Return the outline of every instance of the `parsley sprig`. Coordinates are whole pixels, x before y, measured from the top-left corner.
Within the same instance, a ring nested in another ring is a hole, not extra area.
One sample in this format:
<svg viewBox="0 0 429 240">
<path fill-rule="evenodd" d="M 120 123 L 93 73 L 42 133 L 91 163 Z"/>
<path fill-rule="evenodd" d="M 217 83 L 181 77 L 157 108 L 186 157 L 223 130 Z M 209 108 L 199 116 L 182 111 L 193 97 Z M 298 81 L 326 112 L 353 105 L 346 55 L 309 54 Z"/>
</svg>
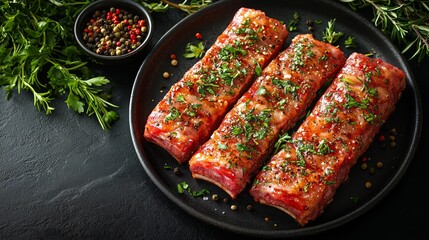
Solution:
<svg viewBox="0 0 429 240">
<path fill-rule="evenodd" d="M 200 58 L 204 55 L 205 51 L 205 47 L 203 43 L 204 42 L 199 42 L 199 43 L 195 45 L 190 43 L 187 44 L 185 48 L 185 53 L 182 55 L 186 58 Z"/>
<path fill-rule="evenodd" d="M 339 0 L 346 3 L 354 10 L 365 8 L 372 8 L 373 16 L 372 22 L 378 27 L 395 42 L 401 46 L 403 53 L 410 53 L 410 59 L 416 58 L 420 63 L 425 57 L 429 56 L 429 0 L 398 0 L 394 1 L 390 0 Z"/>
<path fill-rule="evenodd" d="M 14 1 L 1 0 L 0 5 L 0 86 L 3 86 L 9 100 L 14 92 L 19 93 L 26 91 L 30 92 L 33 96 L 34 105 L 39 111 L 43 111 L 47 114 L 51 114 L 54 110 L 51 104 L 57 97 L 65 95 L 68 107 L 79 113 L 85 113 L 89 116 L 95 115 L 103 129 L 107 130 L 112 122 L 118 119 L 118 114 L 110 108 L 118 107 L 107 100 L 111 97 L 104 88 L 109 84 L 109 80 L 103 77 L 93 77 L 79 50 L 75 45 L 72 33 L 74 19 L 81 9 L 92 2 L 88 0 L 78 2 L 65 0 L 59 1 L 28 0 Z"/>
</svg>

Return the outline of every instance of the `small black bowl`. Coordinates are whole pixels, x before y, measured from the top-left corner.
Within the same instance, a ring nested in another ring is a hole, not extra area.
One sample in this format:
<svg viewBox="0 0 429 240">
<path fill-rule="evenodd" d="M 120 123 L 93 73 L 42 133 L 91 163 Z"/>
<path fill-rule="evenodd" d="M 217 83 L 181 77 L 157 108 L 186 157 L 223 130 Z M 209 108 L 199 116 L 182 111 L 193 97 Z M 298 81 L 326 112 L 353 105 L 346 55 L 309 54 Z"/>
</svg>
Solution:
<svg viewBox="0 0 429 240">
<path fill-rule="evenodd" d="M 141 56 L 142 51 L 148 44 L 153 34 L 154 29 L 152 17 L 148 11 L 141 5 L 131 0 L 99 0 L 88 5 L 78 16 L 74 25 L 74 33 L 76 40 L 81 48 L 91 56 L 96 62 L 110 64 L 108 63 L 116 64 L 127 63 L 131 60 L 135 60 L 137 56 Z M 124 54 L 111 56 L 112 55 L 105 55 L 97 53 L 92 49 L 87 46 L 84 40 L 84 31 L 87 27 L 87 23 L 91 20 L 94 14 L 97 10 L 101 11 L 104 10 L 109 11 L 111 7 L 118 9 L 122 9 L 129 12 L 131 14 L 139 16 L 139 20 L 145 20 L 146 31 L 144 33 L 140 42 L 141 44 L 137 47 Z"/>
</svg>

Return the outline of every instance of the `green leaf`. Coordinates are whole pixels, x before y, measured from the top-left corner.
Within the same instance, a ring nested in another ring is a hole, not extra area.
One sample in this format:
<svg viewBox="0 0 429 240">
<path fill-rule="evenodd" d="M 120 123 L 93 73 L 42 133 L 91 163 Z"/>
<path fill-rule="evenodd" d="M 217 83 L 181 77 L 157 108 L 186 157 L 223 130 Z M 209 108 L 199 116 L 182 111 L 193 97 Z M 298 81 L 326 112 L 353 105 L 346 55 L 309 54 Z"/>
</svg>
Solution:
<svg viewBox="0 0 429 240">
<path fill-rule="evenodd" d="M 84 106 L 86 105 L 81 101 L 80 101 L 79 97 L 78 97 L 72 93 L 70 93 L 66 101 L 68 107 L 73 109 L 75 111 L 79 113 L 81 113 L 85 111 Z"/>
<path fill-rule="evenodd" d="M 108 84 L 110 82 L 107 78 L 103 77 L 96 77 L 83 81 L 86 83 L 90 86 L 94 85 L 95 86 L 102 86 Z"/>
</svg>

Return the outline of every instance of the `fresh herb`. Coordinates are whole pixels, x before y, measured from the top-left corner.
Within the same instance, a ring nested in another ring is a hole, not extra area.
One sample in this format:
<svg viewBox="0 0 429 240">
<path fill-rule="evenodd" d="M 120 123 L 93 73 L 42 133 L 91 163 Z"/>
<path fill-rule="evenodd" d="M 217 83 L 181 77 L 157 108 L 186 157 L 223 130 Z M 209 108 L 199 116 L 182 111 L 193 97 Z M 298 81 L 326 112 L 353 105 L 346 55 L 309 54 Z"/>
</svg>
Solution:
<svg viewBox="0 0 429 240">
<path fill-rule="evenodd" d="M 181 114 L 180 113 L 177 108 L 173 107 L 171 107 L 169 111 L 169 115 L 168 113 L 165 119 L 165 122 L 172 121 L 173 121 L 179 118 Z"/>
<path fill-rule="evenodd" d="M 364 99 L 360 102 L 358 101 L 349 94 L 346 94 L 346 102 L 344 103 L 344 107 L 347 109 L 351 109 L 349 108 L 355 107 L 363 109 L 367 109 L 368 107 L 368 103 L 371 101 L 367 98 Z"/>
<path fill-rule="evenodd" d="M 163 168 L 168 170 L 173 169 L 173 167 L 169 165 L 164 165 L 164 167 Z"/>
<path fill-rule="evenodd" d="M 210 191 L 206 189 L 202 189 L 198 191 L 193 191 L 189 186 L 189 184 L 184 181 L 185 182 L 178 183 L 177 185 L 177 189 L 178 193 L 182 194 L 186 191 L 188 191 L 192 197 L 198 197 L 203 196 L 207 194 L 210 194 Z"/>
<path fill-rule="evenodd" d="M 338 41 L 340 37 L 341 37 L 345 34 L 342 32 L 337 32 L 334 30 L 335 26 L 335 23 L 336 19 L 332 19 L 328 21 L 326 29 L 324 30 L 322 34 L 323 34 L 322 40 L 331 44 L 332 44 Z"/>
<path fill-rule="evenodd" d="M 194 45 L 190 43 L 187 44 L 185 48 L 185 53 L 182 55 L 186 58 L 201 58 L 205 52 L 205 47 L 203 43 L 204 42 L 200 42 L 196 45 Z"/>
<path fill-rule="evenodd" d="M 358 203 L 359 199 L 359 197 L 355 196 L 351 196 L 350 199 L 353 203 Z"/>
<path fill-rule="evenodd" d="M 181 3 L 176 3 L 166 0 L 143 0 L 139 2 L 144 6 L 150 11 L 155 12 L 160 12 L 162 13 L 167 11 L 170 7 L 178 9 L 187 13 L 187 14 L 191 14 L 207 6 L 212 3 L 212 0 L 192 0 L 188 2 L 187 0 L 186 0 Z"/>
<path fill-rule="evenodd" d="M 55 110 L 51 104 L 57 97 L 65 96 L 67 106 L 77 112 L 96 116 L 102 128 L 107 130 L 112 122 L 118 119 L 118 113 L 109 109 L 119 107 L 108 101 L 110 97 L 105 88 L 111 82 L 103 77 L 93 77 L 81 52 L 76 46 L 73 34 L 73 22 L 80 10 L 92 2 L 88 0 L 79 2 L 65 1 L 44 1 L 40 0 L 32 1 L 27 0 L 17 1 L 10 1 L 2 0 L 0 7 L 0 86 L 4 86 L 8 101 L 14 92 L 29 91 L 33 96 L 34 106 L 40 111 L 50 114 Z"/>
<path fill-rule="evenodd" d="M 244 151 L 252 151 L 253 149 L 248 146 L 247 146 L 244 144 L 238 143 L 237 145 L 236 143 L 237 150 L 241 152 Z"/>
<path fill-rule="evenodd" d="M 425 0 L 394 1 L 388 0 L 339 0 L 348 4 L 354 10 L 368 7 L 372 9 L 373 13 L 372 22 L 393 40 L 403 48 L 402 53 L 411 53 L 410 59 L 416 58 L 420 63 L 425 56 L 429 56 L 429 1 Z"/>
<path fill-rule="evenodd" d="M 344 42 L 345 47 L 348 48 L 355 48 L 356 46 L 354 42 L 354 40 L 355 38 L 351 36 L 349 36 Z"/>
<path fill-rule="evenodd" d="M 293 19 L 289 20 L 288 24 L 286 25 L 288 25 L 288 29 L 290 32 L 297 31 L 297 26 L 300 20 L 300 16 L 298 12 L 294 12 Z"/>
<path fill-rule="evenodd" d="M 272 81 L 273 84 L 280 88 L 283 88 L 284 93 L 287 94 L 296 94 L 296 91 L 301 87 L 292 81 L 290 80 L 285 80 L 277 79 L 273 78 Z"/>
<path fill-rule="evenodd" d="M 292 138 L 287 132 L 281 135 L 280 136 L 278 140 L 275 144 L 274 147 L 275 149 L 274 154 L 278 153 L 280 150 L 284 148 L 285 144 L 291 141 Z"/>
<path fill-rule="evenodd" d="M 222 150 L 227 150 L 229 148 L 228 145 L 220 143 L 218 143 L 218 148 Z"/>
</svg>

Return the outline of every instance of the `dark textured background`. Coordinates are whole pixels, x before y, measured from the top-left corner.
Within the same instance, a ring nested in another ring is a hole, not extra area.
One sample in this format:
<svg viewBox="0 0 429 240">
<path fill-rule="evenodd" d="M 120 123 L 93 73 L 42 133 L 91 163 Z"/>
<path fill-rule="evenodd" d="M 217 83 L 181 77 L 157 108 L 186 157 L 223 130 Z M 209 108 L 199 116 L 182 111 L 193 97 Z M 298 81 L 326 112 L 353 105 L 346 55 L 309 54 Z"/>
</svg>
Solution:
<svg viewBox="0 0 429 240">
<path fill-rule="evenodd" d="M 33 108 L 31 95 L 27 93 L 16 94 L 7 102 L 4 91 L 0 91 L 0 239 L 216 239 L 220 239 L 227 235 L 238 239 L 246 237 L 233 234 L 206 224 L 189 215 L 169 200 L 151 181 L 141 166 L 133 147 L 130 135 L 128 119 L 128 105 L 133 81 L 141 62 L 135 62 L 125 69 L 118 66 L 102 67 L 94 65 L 94 70 L 109 77 L 114 85 L 114 102 L 121 106 L 118 110 L 121 117 L 112 127 L 109 132 L 103 132 L 94 118 L 79 116 L 67 108 L 61 99 L 54 103 L 55 111 L 51 116 L 47 116 Z M 429 167 L 426 148 L 429 147 L 429 128 L 424 125 L 420 143 L 415 157 L 400 182 L 380 203 L 363 215 L 337 228 L 305 239 L 359 239 L 375 236 L 384 236 L 384 239 L 429 239 L 429 231 L 425 219 L 429 213 L 426 197 L 429 193 L 426 171 Z M 427 72 L 429 60 L 422 63 L 410 62 L 421 93 L 425 117 L 429 114 L 429 96 L 426 92 L 429 88 Z M 153 13 L 156 29 L 151 46 L 170 28 L 185 16 L 182 12 L 170 10 L 165 14 Z"/>
</svg>

